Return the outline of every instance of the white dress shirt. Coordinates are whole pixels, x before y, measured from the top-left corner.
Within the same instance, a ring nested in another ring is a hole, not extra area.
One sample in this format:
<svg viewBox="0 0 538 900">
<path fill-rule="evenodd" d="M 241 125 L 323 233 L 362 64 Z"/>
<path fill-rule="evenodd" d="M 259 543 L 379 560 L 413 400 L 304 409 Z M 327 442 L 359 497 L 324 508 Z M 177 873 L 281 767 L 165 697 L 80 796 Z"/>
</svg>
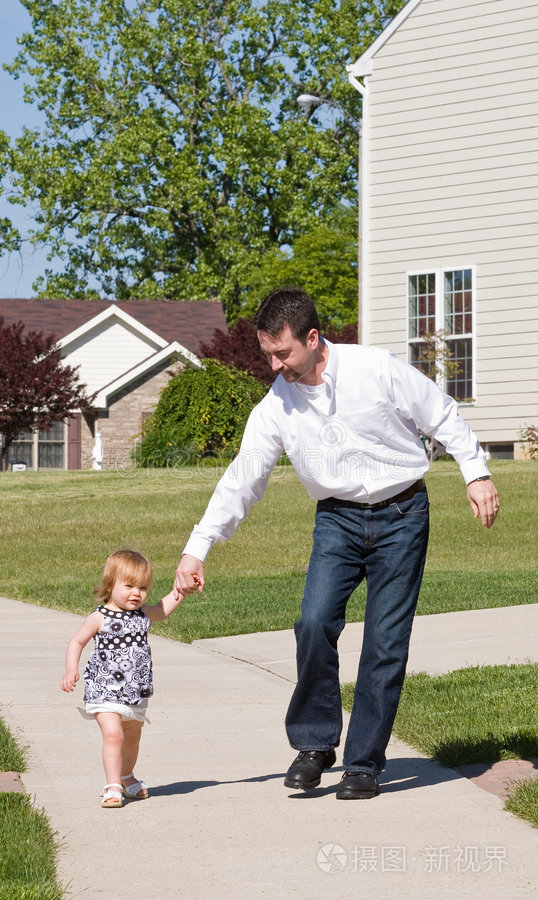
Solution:
<svg viewBox="0 0 538 900">
<path fill-rule="evenodd" d="M 272 471 L 284 450 L 310 497 L 317 500 L 333 497 L 365 503 L 376 503 L 398 494 L 423 476 L 430 466 L 416 428 L 437 439 L 458 462 L 466 483 L 488 473 L 484 453 L 476 437 L 458 413 L 457 403 L 415 368 L 401 361 L 387 350 L 369 346 L 331 343 L 325 340 L 331 354 L 318 387 L 288 382 L 279 375 L 263 400 L 253 410 L 248 420 L 239 453 L 219 481 L 201 521 L 193 530 L 184 551 L 204 561 L 213 543 L 230 538 L 255 503 L 263 496 Z"/>
</svg>

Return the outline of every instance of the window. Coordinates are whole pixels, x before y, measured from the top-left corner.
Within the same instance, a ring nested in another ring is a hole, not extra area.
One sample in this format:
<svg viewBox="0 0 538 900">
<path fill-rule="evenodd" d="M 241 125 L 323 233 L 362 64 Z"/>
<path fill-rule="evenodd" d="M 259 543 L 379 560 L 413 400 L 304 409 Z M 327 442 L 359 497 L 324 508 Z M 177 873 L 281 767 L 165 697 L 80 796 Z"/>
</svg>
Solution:
<svg viewBox="0 0 538 900">
<path fill-rule="evenodd" d="M 473 396 L 472 381 L 472 362 L 473 358 L 472 343 L 472 308 L 473 290 L 471 269 L 463 269 L 444 273 L 444 311 L 446 338 L 446 345 L 452 357 L 451 372 L 447 374 L 445 388 L 449 395 L 460 401 L 468 400 Z"/>
<path fill-rule="evenodd" d="M 460 402 L 469 401 L 473 395 L 473 271 L 471 267 L 459 269 L 410 274 L 408 280 L 409 361 L 429 377 L 437 381 L 449 395 Z"/>
<path fill-rule="evenodd" d="M 38 468 L 64 468 L 64 423 L 61 421 L 53 424 L 49 430 L 38 430 Z"/>
<path fill-rule="evenodd" d="M 28 468 L 64 468 L 65 427 L 63 422 L 61 421 L 53 424 L 49 430 L 40 429 L 36 431 L 21 432 L 9 448 L 9 463 L 24 462 Z"/>
<path fill-rule="evenodd" d="M 487 458 L 492 459 L 514 459 L 514 444 L 500 444 L 488 443 L 486 446 L 486 450 Z"/>
<path fill-rule="evenodd" d="M 32 468 L 33 434 L 30 430 L 19 434 L 16 441 L 11 444 L 8 451 L 8 464 L 17 463 L 25 463 L 28 468 Z"/>
<path fill-rule="evenodd" d="M 435 273 L 423 273 L 410 276 L 408 285 L 409 297 L 409 314 L 410 362 L 418 368 L 429 377 L 433 377 L 432 361 L 428 359 L 424 351 L 424 338 L 436 331 L 436 295 L 435 284 L 436 278 Z"/>
</svg>

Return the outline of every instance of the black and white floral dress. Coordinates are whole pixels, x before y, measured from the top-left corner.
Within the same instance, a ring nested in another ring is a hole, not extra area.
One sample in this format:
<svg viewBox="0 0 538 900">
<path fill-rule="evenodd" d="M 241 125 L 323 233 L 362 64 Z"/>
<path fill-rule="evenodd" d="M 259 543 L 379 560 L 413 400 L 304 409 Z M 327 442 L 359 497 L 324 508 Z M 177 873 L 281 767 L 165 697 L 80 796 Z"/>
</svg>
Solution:
<svg viewBox="0 0 538 900">
<path fill-rule="evenodd" d="M 147 700 L 153 693 L 153 685 L 151 652 L 147 636 L 152 621 L 140 609 L 132 611 L 114 611 L 101 604 L 97 609 L 105 617 L 100 630 L 94 637 L 94 647 L 83 674 L 85 681 L 84 701 L 88 704 L 114 703 L 130 706 L 147 705 Z"/>
</svg>

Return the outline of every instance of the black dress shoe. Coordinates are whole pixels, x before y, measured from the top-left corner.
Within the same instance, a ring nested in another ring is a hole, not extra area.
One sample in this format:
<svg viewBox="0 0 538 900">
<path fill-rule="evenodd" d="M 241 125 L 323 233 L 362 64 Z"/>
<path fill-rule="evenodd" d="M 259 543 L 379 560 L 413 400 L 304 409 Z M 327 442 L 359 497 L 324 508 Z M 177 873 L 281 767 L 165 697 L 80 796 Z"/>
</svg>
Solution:
<svg viewBox="0 0 538 900">
<path fill-rule="evenodd" d="M 320 782 L 322 772 L 327 768 L 333 766 L 336 760 L 336 755 L 334 749 L 326 751 L 310 750 L 312 751 L 301 751 L 291 765 L 286 775 L 284 783 L 286 787 L 299 790 L 308 790 L 317 786 Z"/>
<path fill-rule="evenodd" d="M 377 779 L 373 774 L 359 772 L 357 773 L 344 772 L 338 789 L 336 795 L 336 799 L 369 799 L 379 794 L 379 787 Z"/>
</svg>

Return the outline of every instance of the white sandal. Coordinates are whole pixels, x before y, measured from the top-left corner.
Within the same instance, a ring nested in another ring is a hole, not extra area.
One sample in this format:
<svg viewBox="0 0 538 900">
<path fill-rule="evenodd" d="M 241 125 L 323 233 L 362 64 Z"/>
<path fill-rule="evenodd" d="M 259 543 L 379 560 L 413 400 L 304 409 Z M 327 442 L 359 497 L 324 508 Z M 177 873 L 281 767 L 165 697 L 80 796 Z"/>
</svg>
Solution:
<svg viewBox="0 0 538 900">
<path fill-rule="evenodd" d="M 117 783 L 113 783 L 105 785 L 101 801 L 101 806 L 104 808 L 119 808 L 123 806 L 123 802 L 122 785 Z M 113 790 L 113 788 L 120 788 L 120 790 Z"/>
<path fill-rule="evenodd" d="M 143 781 L 137 780 L 135 782 L 129 785 L 124 785 L 122 782 L 122 788 L 125 795 L 131 799 L 143 800 L 149 797 L 147 785 Z M 121 777 L 123 781 L 130 778 L 135 777 L 133 772 L 129 774 Z"/>
</svg>

